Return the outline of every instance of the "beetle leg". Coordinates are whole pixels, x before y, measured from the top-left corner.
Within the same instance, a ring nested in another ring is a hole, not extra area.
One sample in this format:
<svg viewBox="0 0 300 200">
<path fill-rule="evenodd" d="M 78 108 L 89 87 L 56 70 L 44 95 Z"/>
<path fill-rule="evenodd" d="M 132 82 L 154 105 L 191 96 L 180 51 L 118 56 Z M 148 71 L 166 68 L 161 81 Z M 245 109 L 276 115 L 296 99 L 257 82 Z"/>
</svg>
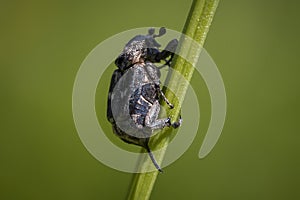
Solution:
<svg viewBox="0 0 300 200">
<path fill-rule="evenodd" d="M 160 92 L 160 94 L 165 102 L 166 102 L 171 109 L 174 108 L 174 105 L 169 102 L 169 101 L 161 90 L 159 90 Z"/>
<path fill-rule="evenodd" d="M 171 104 L 162 91 L 159 86 L 157 86 L 157 90 L 159 94 L 171 109 L 174 108 L 173 104 Z"/>
<path fill-rule="evenodd" d="M 145 126 L 146 126 L 152 129 L 160 129 L 165 127 L 166 126 L 170 126 L 170 119 L 168 118 L 161 119 L 157 119 L 160 109 L 160 105 L 158 101 L 155 101 L 154 103 L 149 110 L 145 118 Z"/>
<path fill-rule="evenodd" d="M 176 39 L 174 39 L 170 41 L 167 45 L 165 49 L 156 55 L 156 59 L 159 63 L 162 59 L 163 60 L 167 62 L 162 66 L 159 68 L 162 68 L 164 66 L 170 66 L 172 60 L 174 56 L 174 52 L 175 52 L 178 45 L 178 40 Z M 167 61 L 167 59 L 170 55 L 170 57 Z"/>
<path fill-rule="evenodd" d="M 182 122 L 182 119 L 180 114 L 179 119 L 178 121 L 171 124 L 172 123 L 170 123 L 173 128 L 179 128 L 177 127 L 181 126 Z"/>
<path fill-rule="evenodd" d="M 161 129 L 165 127 L 169 127 L 171 126 L 174 128 L 178 128 L 181 124 L 182 122 L 181 115 L 180 118 L 177 122 L 171 123 L 171 119 L 169 118 L 157 119 L 160 109 L 160 105 L 158 101 L 155 101 L 151 108 L 149 110 L 145 118 L 145 125 L 150 128 L 153 129 Z"/>
</svg>

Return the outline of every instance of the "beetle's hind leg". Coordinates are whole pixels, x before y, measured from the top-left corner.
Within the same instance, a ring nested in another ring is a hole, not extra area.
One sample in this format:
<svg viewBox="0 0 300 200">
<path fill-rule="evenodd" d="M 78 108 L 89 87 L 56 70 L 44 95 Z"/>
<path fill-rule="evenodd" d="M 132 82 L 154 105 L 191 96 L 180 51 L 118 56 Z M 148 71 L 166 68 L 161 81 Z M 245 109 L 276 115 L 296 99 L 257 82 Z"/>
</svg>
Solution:
<svg viewBox="0 0 300 200">
<path fill-rule="evenodd" d="M 160 111 L 160 106 L 159 101 L 156 100 L 151 107 L 148 112 L 146 116 L 145 117 L 145 126 L 146 126 L 152 129 L 161 129 L 169 125 L 169 118 L 157 119 Z"/>
<path fill-rule="evenodd" d="M 174 128 L 179 128 L 177 127 L 181 126 L 182 122 L 182 120 L 181 116 L 179 116 L 179 120 L 173 123 L 171 123 L 170 118 L 168 118 L 169 120 L 170 127 L 171 126 Z"/>
<path fill-rule="evenodd" d="M 146 126 L 152 129 L 152 130 L 157 129 L 161 129 L 165 127 L 169 127 L 171 126 L 174 128 L 176 128 L 180 126 L 182 121 L 180 116 L 180 120 L 177 122 L 171 123 L 171 119 L 169 117 L 167 118 L 157 119 L 159 114 L 160 109 L 160 105 L 158 101 L 155 101 L 151 108 L 149 110 L 145 118 L 145 126 Z"/>
</svg>

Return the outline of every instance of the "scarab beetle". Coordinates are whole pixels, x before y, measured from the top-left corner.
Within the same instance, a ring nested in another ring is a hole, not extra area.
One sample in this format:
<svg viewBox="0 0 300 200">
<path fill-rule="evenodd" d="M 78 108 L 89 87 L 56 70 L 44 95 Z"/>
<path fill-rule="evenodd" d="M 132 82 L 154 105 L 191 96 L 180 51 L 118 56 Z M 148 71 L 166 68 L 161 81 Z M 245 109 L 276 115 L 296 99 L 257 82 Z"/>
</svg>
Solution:
<svg viewBox="0 0 300 200">
<path fill-rule="evenodd" d="M 181 123 L 181 119 L 176 122 L 172 123 L 169 117 L 168 118 L 158 119 L 160 108 L 160 99 L 162 99 L 172 108 L 174 107 L 165 96 L 160 87 L 160 68 L 153 63 L 159 63 L 165 61 L 165 65 L 169 66 L 172 59 L 178 43 L 176 39 L 171 40 L 163 51 L 158 50 L 161 45 L 154 39 L 165 34 L 167 29 L 161 27 L 157 36 L 155 32 L 154 28 L 150 28 L 147 35 L 137 35 L 128 42 L 122 52 L 115 61 L 115 65 L 119 68 L 113 72 L 109 89 L 107 108 L 107 119 L 112 124 L 113 132 L 125 142 L 143 147 L 146 149 L 153 163 L 158 170 L 162 171 L 160 167 L 157 163 L 148 145 L 150 138 L 154 130 L 172 126 L 175 128 L 179 127 Z"/>
</svg>

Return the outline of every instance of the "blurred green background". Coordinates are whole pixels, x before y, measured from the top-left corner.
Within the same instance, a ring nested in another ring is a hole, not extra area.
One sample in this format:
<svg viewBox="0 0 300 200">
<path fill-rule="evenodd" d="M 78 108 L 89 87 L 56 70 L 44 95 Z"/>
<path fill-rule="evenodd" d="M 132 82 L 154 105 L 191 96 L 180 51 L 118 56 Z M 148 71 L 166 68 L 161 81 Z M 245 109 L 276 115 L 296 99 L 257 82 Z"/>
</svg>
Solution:
<svg viewBox="0 0 300 200">
<path fill-rule="evenodd" d="M 105 166 L 91 156 L 80 141 L 73 122 L 72 113 L 72 89 L 77 70 L 88 53 L 100 42 L 115 34 L 132 28 L 150 26 L 162 26 L 179 31 L 183 28 L 192 0 L 138 1 L 33 1 L 1 1 L 0 12 L 0 48 L 1 68 L 0 79 L 1 99 L 0 170 L 0 199 L 123 199 L 126 195 L 132 175 L 114 170 Z M 299 10 L 300 2 L 291 0 L 265 1 L 254 0 L 243 1 L 221 0 L 206 42 L 205 47 L 216 62 L 223 77 L 227 93 L 228 107 L 226 123 L 221 138 L 209 156 L 202 160 L 198 160 L 198 151 L 209 120 L 209 96 L 204 91 L 201 105 L 203 121 L 199 135 L 186 153 L 173 164 L 165 168 L 165 173 L 159 176 L 152 194 L 153 199 L 300 199 L 300 163 L 299 159 L 300 147 L 299 115 L 300 107 L 299 77 L 300 67 L 299 56 L 300 14 Z M 108 82 L 100 86 L 107 90 Z M 100 94 L 104 100 L 107 94 Z"/>
</svg>

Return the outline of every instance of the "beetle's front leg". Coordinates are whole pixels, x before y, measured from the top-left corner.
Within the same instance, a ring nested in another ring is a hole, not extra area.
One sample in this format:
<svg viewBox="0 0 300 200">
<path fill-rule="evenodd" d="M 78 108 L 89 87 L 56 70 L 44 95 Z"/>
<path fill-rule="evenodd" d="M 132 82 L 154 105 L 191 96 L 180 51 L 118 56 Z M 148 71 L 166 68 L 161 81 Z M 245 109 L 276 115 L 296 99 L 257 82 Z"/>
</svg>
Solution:
<svg viewBox="0 0 300 200">
<path fill-rule="evenodd" d="M 162 60 L 164 60 L 166 63 L 162 66 L 160 68 L 164 66 L 170 66 L 172 60 L 175 54 L 174 52 L 175 52 L 178 45 L 178 40 L 176 39 L 174 39 L 170 41 L 167 45 L 165 49 L 156 55 L 156 59 L 159 63 Z M 170 55 L 170 57 L 167 61 L 167 59 Z"/>
</svg>

